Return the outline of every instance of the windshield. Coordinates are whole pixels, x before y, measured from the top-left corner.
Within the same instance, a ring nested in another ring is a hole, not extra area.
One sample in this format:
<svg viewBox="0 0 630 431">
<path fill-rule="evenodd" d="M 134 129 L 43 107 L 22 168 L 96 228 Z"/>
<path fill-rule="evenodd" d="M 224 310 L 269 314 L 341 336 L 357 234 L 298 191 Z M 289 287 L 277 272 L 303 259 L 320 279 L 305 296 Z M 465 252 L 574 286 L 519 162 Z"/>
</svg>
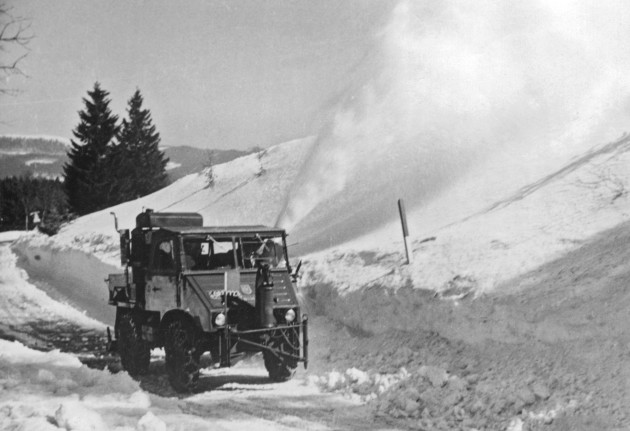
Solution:
<svg viewBox="0 0 630 431">
<path fill-rule="evenodd" d="M 186 266 L 190 270 L 209 270 L 242 268 L 247 269 L 256 268 L 257 263 L 267 263 L 272 267 L 286 267 L 282 238 L 266 238 L 258 236 L 250 237 L 220 238 L 206 237 L 187 237 L 183 240 Z"/>
</svg>

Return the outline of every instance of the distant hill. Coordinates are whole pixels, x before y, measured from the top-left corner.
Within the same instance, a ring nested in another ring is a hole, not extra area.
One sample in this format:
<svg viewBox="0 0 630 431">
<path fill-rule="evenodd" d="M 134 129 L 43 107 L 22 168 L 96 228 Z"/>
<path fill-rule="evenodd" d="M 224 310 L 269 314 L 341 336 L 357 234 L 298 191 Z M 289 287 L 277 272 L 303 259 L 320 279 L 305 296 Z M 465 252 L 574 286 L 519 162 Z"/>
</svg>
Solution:
<svg viewBox="0 0 630 431">
<path fill-rule="evenodd" d="M 49 178 L 54 178 L 59 177 L 63 170 L 63 165 L 66 160 L 66 153 L 69 147 L 69 141 L 61 138 L 47 137 L 40 137 L 0 136 L 0 178 L 23 175 L 30 172 L 34 175 Z"/>
<path fill-rule="evenodd" d="M 67 160 L 67 153 L 70 143 L 68 139 L 54 137 L 26 136 L 9 136 L 0 136 L 0 178 L 24 175 L 29 173 L 35 176 L 49 178 L 61 177 L 63 173 L 63 167 Z M 167 168 L 170 180 L 174 181 L 188 174 L 200 171 L 208 159 L 208 150 L 185 146 L 162 147 L 166 155 L 170 160 Z M 251 151 L 223 150 L 212 150 L 215 164 L 223 163 L 253 152 Z"/>
</svg>

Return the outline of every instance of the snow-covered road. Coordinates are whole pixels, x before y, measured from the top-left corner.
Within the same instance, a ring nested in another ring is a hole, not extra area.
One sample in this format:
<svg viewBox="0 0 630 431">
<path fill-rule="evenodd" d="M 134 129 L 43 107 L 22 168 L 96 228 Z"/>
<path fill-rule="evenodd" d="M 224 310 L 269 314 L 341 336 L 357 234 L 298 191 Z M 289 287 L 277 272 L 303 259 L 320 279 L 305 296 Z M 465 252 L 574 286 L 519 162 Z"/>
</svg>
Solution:
<svg viewBox="0 0 630 431">
<path fill-rule="evenodd" d="M 68 305 L 56 301 L 29 281 L 27 274 L 15 265 L 17 260 L 7 242 L 0 245 L 0 374 L 0 429 L 49 430 L 245 430 L 314 430 L 379 428 L 360 402 L 323 391 L 302 371 L 295 380 L 283 384 L 271 383 L 259 358 L 255 357 L 230 369 L 203 369 L 200 385 L 202 392 L 182 397 L 171 390 L 163 370 L 163 358 L 158 350 L 153 357 L 150 372 L 139 383 L 120 370 L 117 360 L 103 353 L 104 326 Z"/>
</svg>

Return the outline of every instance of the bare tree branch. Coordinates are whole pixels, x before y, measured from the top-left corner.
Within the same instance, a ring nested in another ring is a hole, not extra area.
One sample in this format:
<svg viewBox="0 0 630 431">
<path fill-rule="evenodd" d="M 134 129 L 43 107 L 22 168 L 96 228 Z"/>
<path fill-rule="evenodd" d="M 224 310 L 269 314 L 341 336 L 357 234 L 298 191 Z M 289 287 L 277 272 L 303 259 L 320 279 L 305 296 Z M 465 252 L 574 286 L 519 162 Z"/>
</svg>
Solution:
<svg viewBox="0 0 630 431">
<path fill-rule="evenodd" d="M 0 51 L 9 52 L 8 57 L 13 57 L 7 61 L 4 57 L 0 63 L 0 76 L 4 79 L 0 79 L 3 85 L 0 89 L 0 94 L 14 94 L 18 92 L 14 89 L 4 87 L 10 79 L 8 77 L 18 75 L 27 77 L 18 64 L 27 56 L 29 51 L 28 44 L 34 37 L 31 32 L 31 24 L 29 20 L 19 17 L 14 16 L 11 12 L 11 8 L 0 2 Z"/>
</svg>

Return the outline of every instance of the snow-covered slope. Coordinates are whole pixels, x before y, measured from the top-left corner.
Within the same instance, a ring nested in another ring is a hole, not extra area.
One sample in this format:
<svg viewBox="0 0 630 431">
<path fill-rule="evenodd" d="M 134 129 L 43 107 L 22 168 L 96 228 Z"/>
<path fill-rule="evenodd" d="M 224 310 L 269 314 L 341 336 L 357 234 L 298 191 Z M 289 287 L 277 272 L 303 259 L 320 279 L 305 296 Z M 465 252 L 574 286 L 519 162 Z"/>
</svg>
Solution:
<svg viewBox="0 0 630 431">
<path fill-rule="evenodd" d="M 157 211 L 190 211 L 202 214 L 205 224 L 209 225 L 258 223 L 272 226 L 275 221 L 286 196 L 286 191 L 298 174 L 298 170 L 314 138 L 306 138 L 281 145 L 222 164 L 214 166 L 213 171 L 215 177 L 214 186 L 208 187 L 204 173 L 192 174 L 151 195 L 82 217 L 60 231 L 58 237 L 59 241 L 75 241 L 76 237 L 92 237 L 96 235 L 116 236 L 111 211 L 116 213 L 121 227 L 134 227 L 135 217 L 147 207 Z"/>
<path fill-rule="evenodd" d="M 77 219 L 53 239 L 27 238 L 14 245 L 27 269 L 77 289 L 102 289 L 102 278 L 117 265 L 117 241 L 110 212 L 117 213 L 121 227 L 133 227 L 135 216 L 144 209 L 201 212 L 207 225 L 258 223 L 286 227 L 290 233 L 291 252 L 306 259 L 304 285 L 331 284 L 336 291 L 351 291 L 375 285 L 397 288 L 406 286 L 441 291 L 450 289 L 488 292 L 506 280 L 571 250 L 590 236 L 623 220 L 627 212 L 627 138 L 618 139 L 630 119 L 626 108 L 629 92 L 630 58 L 617 36 L 625 32 L 624 11 L 609 5 L 551 5 L 544 2 L 508 8 L 484 1 L 474 6 L 456 1 L 431 4 L 402 1 L 394 10 L 387 26 L 374 40 L 374 48 L 348 78 L 349 84 L 329 106 L 330 120 L 317 136 L 291 142 L 215 166 L 215 185 L 207 188 L 203 174 L 189 175 L 155 194 Z M 415 260 L 412 265 L 405 266 L 396 212 L 396 199 L 407 199 Z M 75 255 L 65 270 L 62 261 L 67 252 L 98 256 L 99 264 Z M 90 271 L 80 271 L 75 262 L 81 262 Z"/>
<path fill-rule="evenodd" d="M 410 266 L 405 264 L 400 226 L 394 222 L 352 241 L 302 256 L 305 260 L 303 285 L 316 290 L 322 284 L 334 286 L 336 292 L 346 292 L 373 286 L 386 286 L 394 289 L 407 286 L 452 294 L 488 292 L 510 278 L 526 272 L 583 244 L 591 236 L 626 220 L 630 210 L 628 195 L 630 178 L 626 168 L 630 162 L 630 138 L 624 137 L 608 145 L 599 146 L 534 182 L 511 193 L 486 195 L 483 207 L 473 207 L 451 213 L 450 208 L 466 207 L 465 198 L 471 187 L 483 187 L 472 178 L 467 182 L 457 183 L 429 205 L 411 210 L 413 262 Z M 298 174 L 297 169 L 312 144 L 312 138 L 270 148 L 265 154 L 255 154 L 215 167 L 216 181 L 214 188 L 206 188 L 203 175 L 191 175 L 150 196 L 84 217 L 67 226 L 54 238 L 31 234 L 20 239 L 13 247 L 21 257 L 21 264 L 35 277 L 44 278 L 57 285 L 64 296 L 72 297 L 74 292 L 82 292 L 75 300 L 78 307 L 105 321 L 110 321 L 103 279 L 118 267 L 118 243 L 110 211 L 116 212 L 121 226 L 131 227 L 142 208 L 152 208 L 158 211 L 200 211 L 207 225 L 250 223 L 273 224 L 283 204 L 290 186 Z M 482 182 L 503 181 L 504 186 L 511 183 L 499 172 L 486 172 Z M 329 236 L 334 239 L 338 226 L 331 224 Z M 291 235 L 289 242 L 301 244 L 302 238 Z"/>
<path fill-rule="evenodd" d="M 456 294 L 489 292 L 507 280 L 529 271 L 582 245 L 596 234 L 626 221 L 630 213 L 630 173 L 627 168 L 630 164 L 630 137 L 625 136 L 613 143 L 596 147 L 544 177 L 500 198 L 493 194 L 495 201 L 479 209 L 464 211 L 458 207 L 467 205 L 466 194 L 471 193 L 479 183 L 473 178 L 457 185 L 426 207 L 416 208 L 408 217 L 415 226 L 411 233 L 412 265 L 406 265 L 400 223 L 392 223 L 368 235 L 308 258 L 305 267 L 307 284 L 332 283 L 341 291 L 379 285 L 395 288 L 406 286 Z M 500 173 L 493 178 L 497 182 L 503 179 Z M 483 182 L 493 176 L 486 171 Z"/>
</svg>

